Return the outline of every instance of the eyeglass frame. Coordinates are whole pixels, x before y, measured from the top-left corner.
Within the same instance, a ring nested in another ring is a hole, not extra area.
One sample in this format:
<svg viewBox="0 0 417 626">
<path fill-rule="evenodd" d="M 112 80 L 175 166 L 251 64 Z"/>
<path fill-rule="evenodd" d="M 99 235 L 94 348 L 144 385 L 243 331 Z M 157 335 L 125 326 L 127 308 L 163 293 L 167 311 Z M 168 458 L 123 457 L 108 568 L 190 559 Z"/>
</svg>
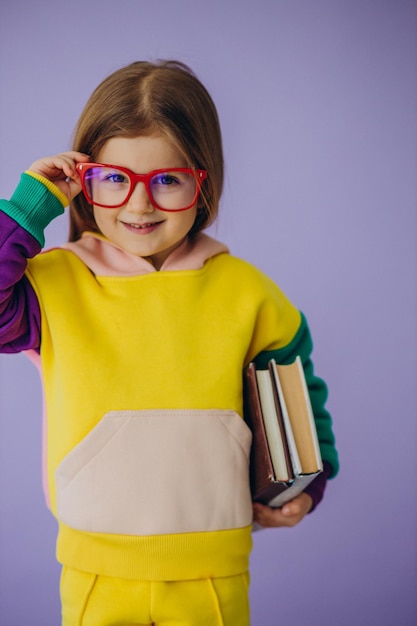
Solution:
<svg viewBox="0 0 417 626">
<path fill-rule="evenodd" d="M 202 182 L 207 178 L 207 171 L 193 168 L 166 168 L 153 170 L 145 174 L 138 174 L 125 167 L 107 164 L 86 162 L 88 163 L 77 163 L 76 169 L 80 176 L 82 190 L 88 202 L 99 207 L 111 209 L 119 208 L 128 202 L 138 182 L 144 183 L 147 194 L 152 205 L 159 210 L 167 212 L 179 212 L 188 210 L 194 206 L 201 191 Z M 185 207 L 178 209 L 168 209 L 160 207 L 153 197 L 150 186 L 150 182 L 153 177 L 158 174 L 168 173 L 172 172 L 186 172 L 192 174 L 196 182 L 196 191 L 192 203 Z M 102 204 L 94 201 L 90 196 L 87 190 L 87 186 L 85 182 L 85 178 L 87 171 L 93 167 L 108 168 L 119 170 L 126 174 L 130 182 L 130 188 L 123 202 L 111 206 Z"/>
</svg>

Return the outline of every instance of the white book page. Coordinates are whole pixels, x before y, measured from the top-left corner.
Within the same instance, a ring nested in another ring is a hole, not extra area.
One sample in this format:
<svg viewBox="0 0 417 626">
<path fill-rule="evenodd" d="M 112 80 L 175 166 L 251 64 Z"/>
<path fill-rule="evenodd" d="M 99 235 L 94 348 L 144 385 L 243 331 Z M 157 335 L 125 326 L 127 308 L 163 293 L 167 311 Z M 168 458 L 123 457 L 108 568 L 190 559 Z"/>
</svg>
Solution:
<svg viewBox="0 0 417 626">
<path fill-rule="evenodd" d="M 270 453 L 277 480 L 287 482 L 290 478 L 288 474 L 285 457 L 285 453 L 280 430 L 276 413 L 273 392 L 271 384 L 270 375 L 268 370 L 257 370 L 256 374 L 264 421 L 264 424 L 269 446 Z"/>
</svg>

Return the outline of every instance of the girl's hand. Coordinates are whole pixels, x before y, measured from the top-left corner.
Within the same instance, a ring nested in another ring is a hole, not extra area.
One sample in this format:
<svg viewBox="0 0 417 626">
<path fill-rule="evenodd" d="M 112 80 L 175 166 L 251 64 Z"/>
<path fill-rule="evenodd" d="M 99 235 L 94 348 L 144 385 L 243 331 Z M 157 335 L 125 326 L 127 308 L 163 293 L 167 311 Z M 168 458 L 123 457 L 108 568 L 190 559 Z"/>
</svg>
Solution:
<svg viewBox="0 0 417 626">
<path fill-rule="evenodd" d="M 57 155 L 40 159 L 34 162 L 28 169 L 31 171 L 44 177 L 56 185 L 65 195 L 70 202 L 81 190 L 81 186 L 79 176 L 75 169 L 77 162 L 86 162 L 90 159 L 88 155 L 75 151 L 68 151 Z"/>
<path fill-rule="evenodd" d="M 313 502 L 312 497 L 305 493 L 301 494 L 286 504 L 281 508 L 274 508 L 258 503 L 253 503 L 254 521 L 264 527 L 292 527 L 299 523 L 311 509 Z"/>
</svg>

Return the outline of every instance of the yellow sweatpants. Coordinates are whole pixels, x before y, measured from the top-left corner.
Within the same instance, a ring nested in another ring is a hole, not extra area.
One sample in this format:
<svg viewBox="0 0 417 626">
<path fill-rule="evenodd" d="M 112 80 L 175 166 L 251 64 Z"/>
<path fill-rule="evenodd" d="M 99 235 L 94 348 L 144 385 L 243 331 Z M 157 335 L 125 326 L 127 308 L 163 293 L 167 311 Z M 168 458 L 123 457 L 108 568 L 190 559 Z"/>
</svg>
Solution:
<svg viewBox="0 0 417 626">
<path fill-rule="evenodd" d="M 249 573 L 229 577 L 186 581 L 156 582 L 113 578 L 82 572 L 64 567 L 61 575 L 62 626 L 249 626 L 249 602 L 248 595 Z"/>
</svg>

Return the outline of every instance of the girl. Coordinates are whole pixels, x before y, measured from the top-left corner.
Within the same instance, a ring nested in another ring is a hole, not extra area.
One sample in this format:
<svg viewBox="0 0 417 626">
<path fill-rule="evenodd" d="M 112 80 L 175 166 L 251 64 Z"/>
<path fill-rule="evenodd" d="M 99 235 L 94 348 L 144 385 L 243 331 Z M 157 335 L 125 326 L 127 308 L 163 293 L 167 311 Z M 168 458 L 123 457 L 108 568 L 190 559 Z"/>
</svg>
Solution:
<svg viewBox="0 0 417 626">
<path fill-rule="evenodd" d="M 271 280 L 249 264 L 230 255 L 226 247 L 202 232 L 216 217 L 223 179 L 223 157 L 218 117 L 210 95 L 188 67 L 178 62 L 136 62 L 112 74 L 96 88 L 80 118 L 72 151 L 33 162 L 10 200 L 1 202 L 0 346 L 3 352 L 26 351 L 40 365 L 44 387 L 46 419 L 45 488 L 49 506 L 59 522 L 57 557 L 62 565 L 61 589 L 63 625 L 104 626 L 113 624 L 208 625 L 244 626 L 249 624 L 248 567 L 253 519 L 264 526 L 294 526 L 320 502 L 327 478 L 336 475 L 338 463 L 330 417 L 324 407 L 327 388 L 313 373 L 310 357 L 312 346 L 306 320 Z M 253 359 L 262 367 L 272 356 L 278 363 L 291 362 L 298 353 L 302 357 L 313 405 L 325 470 L 302 494 L 279 510 L 251 503 L 247 466 L 252 435 L 242 418 L 242 369 Z M 70 243 L 42 253 L 44 227 L 70 204 Z"/>
</svg>

